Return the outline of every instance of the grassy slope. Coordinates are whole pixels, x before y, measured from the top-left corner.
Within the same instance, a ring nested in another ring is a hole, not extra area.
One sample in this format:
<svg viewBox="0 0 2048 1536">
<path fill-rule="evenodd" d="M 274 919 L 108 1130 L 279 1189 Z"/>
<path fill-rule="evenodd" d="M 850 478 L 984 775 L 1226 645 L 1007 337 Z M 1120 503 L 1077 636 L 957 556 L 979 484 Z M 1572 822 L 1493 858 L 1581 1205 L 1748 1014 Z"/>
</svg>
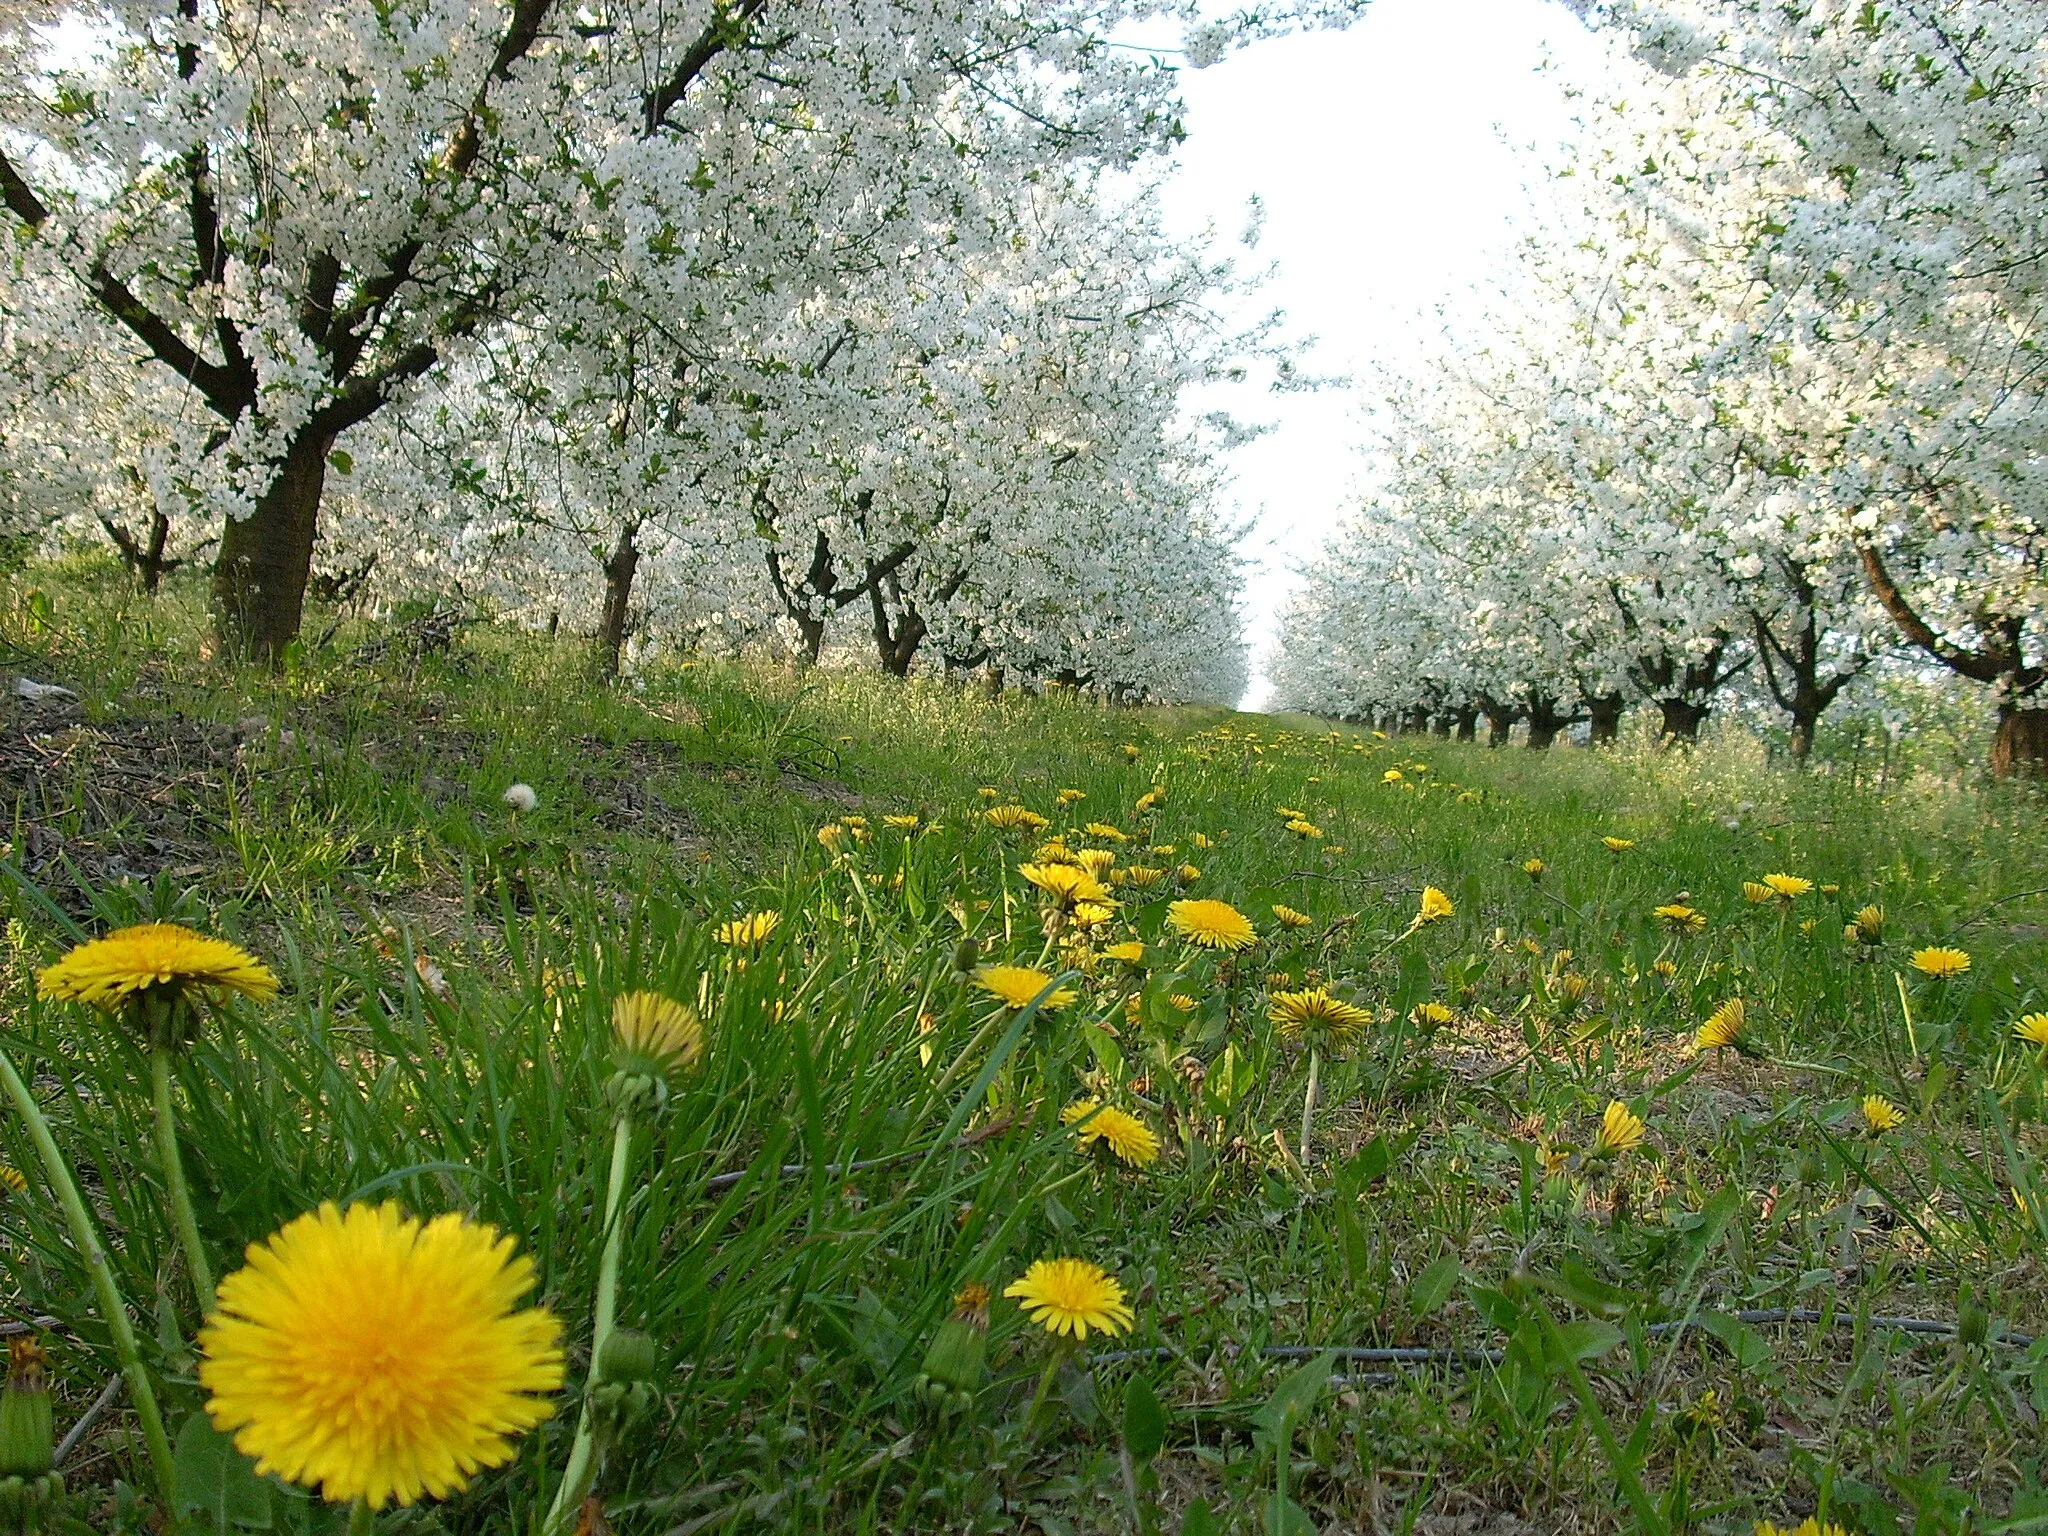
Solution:
<svg viewBox="0 0 2048 1536">
<path fill-rule="evenodd" d="M 1006 1281 L 1041 1254 L 1080 1253 L 1123 1277 L 1170 1421 L 1157 1477 L 1167 1528 L 1196 1496 L 1241 1530 L 1268 1529 L 1276 1465 L 1258 1416 L 1280 1376 L 1244 1350 L 1266 1344 L 1511 1345 L 1499 1370 L 1344 1382 L 1298 1417 L 1287 1488 L 1319 1521 L 1470 1530 L 1509 1512 L 1548 1530 L 1629 1524 L 1599 1432 L 1609 1423 L 1663 1519 L 1730 1531 L 1815 1507 L 1872 1531 L 2031 1508 L 2048 1354 L 1912 1341 L 1856 1321 L 1870 1312 L 1954 1318 L 1966 1299 L 2039 1330 L 2046 1227 L 2011 1192 L 2041 1177 L 2041 1056 L 2009 1039 L 2010 1021 L 2042 1005 L 2038 811 L 1924 782 L 1878 796 L 1771 772 L 1733 743 L 1696 756 L 1497 753 L 1194 712 L 1147 713 L 707 665 L 660 674 L 631 697 L 588 688 L 574 652 L 478 631 L 442 658 L 323 661 L 282 678 L 220 678 L 195 659 L 191 616 L 77 591 L 42 625 L 13 605 L 9 665 L 80 691 L 82 705 L 20 707 L 0 735 L 17 891 L 4 959 L 9 1049 L 32 1063 L 116 1234 L 130 1296 L 158 1304 L 173 1377 L 191 1307 L 153 1198 L 135 1052 L 106 1029 L 30 997 L 64 930 L 167 904 L 272 956 L 291 984 L 286 1002 L 229 1020 L 188 1059 L 189 1149 L 209 1236 L 224 1256 L 320 1199 L 393 1192 L 417 1208 L 472 1207 L 536 1253 L 545 1299 L 585 1338 L 603 1165 L 608 998 L 651 985 L 704 1005 L 709 1049 L 638 1150 L 621 1315 L 660 1340 L 670 1391 L 606 1478 L 618 1530 L 1128 1529 L 1117 1426 L 1131 1366 L 1066 1377 L 1035 1433 L 1023 1422 L 1047 1349 L 998 1301 L 991 1386 L 969 1418 L 934 1421 L 911 1392 L 927 1340 L 964 1279 Z M 1201 866 L 1189 892 L 1235 901 L 1269 937 L 1237 963 L 1189 954 L 1161 933 L 1171 886 L 1123 887 L 1123 924 L 1156 945 L 1145 978 L 1090 958 L 1080 1006 L 1012 1035 L 955 971 L 964 924 L 987 958 L 1036 961 L 1046 947 L 1018 864 L 1037 842 L 978 824 L 984 785 L 1075 828 L 1097 816 L 1135 835 L 1120 863 Z M 81 1341 L 58 1352 L 74 1410 L 106 1370 L 101 1331 L 37 1185 L 5 1210 L 13 1311 L 54 1313 Z M 1269 976 L 1327 980 L 1384 1016 L 1352 1059 L 1329 1063 L 1308 1166 L 1291 1156 L 1307 1065 L 1265 1022 Z M 1080 1159 L 1056 1114 L 1083 1091 L 1113 1096 L 1166 1135 L 1167 1157 L 1142 1173 Z M 439 1516 L 448 1530 L 523 1529 L 568 1417 Z M 1541 1171 L 1536 1150 L 1584 1146 L 1612 1096 L 1645 1114 L 1650 1142 L 1607 1173 Z M 1736 1305 L 1826 1307 L 1843 1324 L 1649 1336 L 1647 1322 Z M 1543 1308 L 1560 1323 L 1608 1316 L 1625 1337 L 1584 1367 L 1597 1419 L 1544 1345 Z M 1730 995 L 1747 999 L 1758 1057 L 1693 1056 L 1689 1031 Z M 1976 963 L 1958 983 L 1899 982 L 1910 947 L 1956 942 Z M 1780 869 L 1840 887 L 1781 907 L 1746 903 L 1740 883 Z M 712 929 L 746 909 L 780 911 L 778 933 L 742 963 Z M 1842 944 L 1847 913 L 1882 902 L 1889 942 L 1870 964 Z M 1703 935 L 1674 939 L 1650 913 L 1683 891 L 1711 920 Z M 1868 1091 L 1905 1106 L 1906 1126 L 1872 1139 L 1853 1106 Z M 1457 916 L 1402 938 L 1425 883 L 1450 893 Z M 851 813 L 871 827 L 836 860 L 812 834 Z M 1429 999 L 1457 1017 L 1427 1042 L 1402 1020 Z M 111 1478 L 129 1455 L 116 1433 L 79 1474 Z M 536 787 L 540 809 L 515 819 L 497 797 L 515 779 Z M 1320 824 L 1320 841 L 1281 832 L 1282 803 Z M 1317 919 L 1288 937 L 1266 915 L 1278 902 Z M 28 1167 L 17 1125 L 0 1121 L 0 1158 Z M 915 811 L 927 825 L 908 837 L 879 818 Z M 845 1178 L 825 1165 L 899 1159 Z"/>
</svg>

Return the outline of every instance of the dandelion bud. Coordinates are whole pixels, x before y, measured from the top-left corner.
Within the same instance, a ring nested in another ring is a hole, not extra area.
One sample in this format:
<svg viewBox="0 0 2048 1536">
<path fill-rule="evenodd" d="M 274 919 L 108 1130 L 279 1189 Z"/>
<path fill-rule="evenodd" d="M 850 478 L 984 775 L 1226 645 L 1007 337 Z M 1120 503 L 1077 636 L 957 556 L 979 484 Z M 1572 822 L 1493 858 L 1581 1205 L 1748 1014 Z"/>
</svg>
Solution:
<svg viewBox="0 0 2048 1536">
<path fill-rule="evenodd" d="M 971 937 L 963 937 L 956 947 L 954 958 L 954 968 L 956 972 L 964 974 L 972 972 L 979 963 L 981 955 L 981 947 L 978 941 Z"/>
<path fill-rule="evenodd" d="M 0 1388 L 0 1478 L 39 1479 L 54 1466 L 53 1408 L 44 1352 L 32 1338 L 24 1335 L 9 1341 L 9 1366 L 4 1388 Z"/>
<path fill-rule="evenodd" d="M 1974 1346 L 1983 1344 L 1988 1336 L 1990 1319 L 1987 1310 L 1973 1298 L 1964 1301 L 1959 1309 L 1956 1330 L 1956 1338 L 1965 1345 Z"/>
<path fill-rule="evenodd" d="M 601 1379 L 607 1382 L 636 1382 L 653 1380 L 658 1367 L 658 1351 L 655 1341 L 648 1335 L 637 1330 L 619 1329 L 611 1333 L 599 1354 L 597 1365 Z"/>
<path fill-rule="evenodd" d="M 986 1343 L 991 1293 L 987 1285 L 969 1281 L 956 1296 L 953 1313 L 936 1329 L 916 1383 L 921 1394 L 938 1407 L 965 1407 L 986 1376 Z"/>
</svg>

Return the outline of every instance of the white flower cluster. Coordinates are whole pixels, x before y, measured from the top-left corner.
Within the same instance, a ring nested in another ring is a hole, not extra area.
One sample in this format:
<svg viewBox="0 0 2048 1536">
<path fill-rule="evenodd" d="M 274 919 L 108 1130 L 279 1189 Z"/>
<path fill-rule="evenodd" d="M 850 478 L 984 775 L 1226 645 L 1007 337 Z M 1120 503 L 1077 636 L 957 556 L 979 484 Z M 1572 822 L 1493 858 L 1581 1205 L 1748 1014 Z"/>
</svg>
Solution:
<svg viewBox="0 0 2048 1536">
<path fill-rule="evenodd" d="M 534 620 L 590 624 L 614 651 L 658 637 L 776 641 L 815 654 L 857 627 L 884 667 L 984 665 L 1142 694 L 1224 696 L 1241 680 L 1233 539 L 1214 517 L 1216 435 L 1181 411 L 1185 387 L 1271 360 L 1269 335 L 1223 325 L 1229 270 L 1160 236 L 1146 170 L 1181 137 L 1173 66 L 1115 41 L 1135 22 L 1181 27 L 1198 63 L 1245 39 L 1347 15 L 1349 0 L 1290 0 L 1215 23 L 1188 0 L 702 0 L 648 9 L 450 0 L 182 10 L 118 1 L 0 11 L 0 183 L 13 231 L 0 281 L 0 515 L 16 533 L 106 527 L 132 559 L 165 563 L 217 546 L 215 592 L 223 627 L 274 653 L 296 633 L 307 580 L 362 572 L 373 595 L 463 592 Z"/>
<path fill-rule="evenodd" d="M 1993 766 L 2048 768 L 2048 464 L 2041 323 L 2048 280 L 2039 245 L 2048 211 L 2048 62 L 2037 8 L 2014 0 L 1929 0 L 1876 7 L 1839 0 L 1636 0 L 1587 8 L 1614 31 L 1615 98 L 1593 103 L 1554 184 L 1573 206 L 1505 281 L 1511 307 L 1467 325 L 1430 370 L 1387 384 L 1378 495 L 1315 565 L 1287 622 L 1278 685 L 1285 702 L 1338 714 L 1529 720 L 1533 734 L 1590 715 L 1597 734 L 1625 701 L 1656 703 L 1669 732 L 1687 736 L 1731 681 L 1776 700 L 1800 749 L 1844 685 L 1879 657 L 1903 652 L 1988 687 L 2002 720 Z"/>
</svg>

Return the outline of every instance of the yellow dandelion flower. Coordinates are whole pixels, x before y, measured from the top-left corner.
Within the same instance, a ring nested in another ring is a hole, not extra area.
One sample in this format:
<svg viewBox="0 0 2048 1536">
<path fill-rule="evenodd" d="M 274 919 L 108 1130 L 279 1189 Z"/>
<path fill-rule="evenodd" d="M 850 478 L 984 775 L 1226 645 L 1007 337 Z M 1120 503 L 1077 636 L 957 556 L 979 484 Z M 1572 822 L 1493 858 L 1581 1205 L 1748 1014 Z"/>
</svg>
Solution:
<svg viewBox="0 0 2048 1536">
<path fill-rule="evenodd" d="M 633 1074 L 638 1070 L 654 1076 L 693 1064 L 702 1056 L 703 1026 L 694 1011 L 671 998 L 652 991 L 634 991 L 619 995 L 613 1001 L 611 1017 L 618 1047 L 622 1055 L 621 1070 Z"/>
<path fill-rule="evenodd" d="M 1018 871 L 1027 882 L 1039 889 L 1053 906 L 1069 909 L 1082 902 L 1107 904 L 1110 899 L 1108 891 L 1094 875 L 1077 865 L 1063 864 L 1023 864 Z"/>
<path fill-rule="evenodd" d="M 1169 995 L 1168 1000 L 1170 1005 L 1182 1012 L 1191 1012 L 1199 1007 L 1199 999 L 1192 995 L 1184 992 L 1176 992 Z"/>
<path fill-rule="evenodd" d="M 1270 908 L 1274 917 L 1284 928 L 1297 929 L 1310 926 L 1313 920 L 1309 915 L 1289 906 L 1277 904 Z"/>
<path fill-rule="evenodd" d="M 1832 1522 L 1823 1523 L 1813 1516 L 1808 1516 L 1795 1527 L 1780 1527 L 1767 1520 L 1758 1520 L 1752 1536 L 1849 1536 L 1845 1528 Z"/>
<path fill-rule="evenodd" d="M 1172 844 L 1155 844 L 1148 847 L 1147 851 L 1150 855 L 1163 858 L 1169 858 L 1175 855 L 1177 851 L 1176 846 Z"/>
<path fill-rule="evenodd" d="M 1306 813 L 1300 810 L 1289 806 L 1281 805 L 1274 808 L 1276 816 L 1283 822 L 1288 822 L 1306 819 Z"/>
<path fill-rule="evenodd" d="M 1203 833 L 1197 832 L 1192 835 L 1191 841 L 1198 850 L 1207 850 L 1214 846 L 1213 840 Z"/>
<path fill-rule="evenodd" d="M 1741 888 L 1745 899 L 1753 904 L 1763 905 L 1776 899 L 1770 887 L 1755 881 L 1743 881 Z"/>
<path fill-rule="evenodd" d="M 1655 907 L 1652 914 L 1675 932 L 1688 933 L 1703 931 L 1708 926 L 1708 920 L 1704 914 L 1684 903 L 1671 903 Z"/>
<path fill-rule="evenodd" d="M 1150 811 L 1165 800 L 1165 793 L 1162 787 L 1154 786 L 1151 790 L 1139 796 L 1135 802 L 1134 809 L 1136 813 L 1142 815 Z"/>
<path fill-rule="evenodd" d="M 1415 921 L 1418 925 L 1431 923 L 1455 915 L 1455 906 L 1449 897 L 1441 890 L 1433 886 L 1426 886 L 1420 899 L 1419 909 Z"/>
<path fill-rule="evenodd" d="M 1080 865 L 1081 861 L 1074 851 L 1060 838 L 1054 838 L 1042 844 L 1034 851 L 1031 862 L 1046 864 L 1059 864 Z"/>
<path fill-rule="evenodd" d="M 1523 863 L 1522 870 L 1533 880 L 1540 880 L 1547 871 L 1548 867 L 1541 858 L 1532 857 Z"/>
<path fill-rule="evenodd" d="M 884 815 L 882 819 L 885 826 L 898 831 L 913 831 L 921 824 L 921 817 L 915 814 L 904 814 L 902 815 Z"/>
<path fill-rule="evenodd" d="M 1210 899 L 1186 899 L 1169 903 L 1166 924 L 1188 942 L 1199 947 L 1223 951 L 1237 951 L 1250 947 L 1257 939 L 1257 934 L 1248 918 L 1227 902 Z"/>
<path fill-rule="evenodd" d="M 1140 941 L 1132 940 L 1110 945 L 1102 951 L 1107 958 L 1127 965 L 1138 966 L 1145 964 L 1145 945 Z"/>
<path fill-rule="evenodd" d="M 1788 903 L 1814 890 L 1814 883 L 1809 879 L 1782 873 L 1773 873 L 1764 875 L 1762 882 L 1774 896 Z"/>
<path fill-rule="evenodd" d="M 751 946 L 761 943 L 776 931 L 781 921 L 780 911 L 753 911 L 722 924 L 715 930 L 714 937 L 721 944 L 738 947 Z"/>
<path fill-rule="evenodd" d="M 1861 1099 L 1860 1110 L 1867 1128 L 1873 1135 L 1883 1134 L 1893 1130 L 1904 1124 L 1905 1118 L 1903 1111 L 1882 1095 L 1870 1094 Z"/>
<path fill-rule="evenodd" d="M 1059 790 L 1056 797 L 1058 805 L 1064 807 L 1069 806 L 1086 798 L 1086 793 L 1078 788 L 1067 788 Z"/>
<path fill-rule="evenodd" d="M 988 825 L 1004 831 L 1020 830 L 1041 831 L 1049 825 L 1048 819 L 1019 804 L 1006 804 L 992 807 L 983 813 L 983 818 Z"/>
<path fill-rule="evenodd" d="M 1285 830 L 1304 840 L 1321 839 L 1324 835 L 1323 830 L 1305 819 L 1298 818 L 1285 823 Z"/>
<path fill-rule="evenodd" d="M 27 1178 L 16 1168 L 11 1165 L 0 1163 L 0 1186 L 12 1195 L 18 1197 L 25 1195 L 29 1187 Z"/>
<path fill-rule="evenodd" d="M 1426 1001 L 1417 1004 L 1410 1012 L 1409 1019 L 1419 1030 L 1430 1031 L 1447 1026 L 1455 1019 L 1454 1011 L 1448 1006 L 1438 1001 Z"/>
<path fill-rule="evenodd" d="M 1082 849 L 1073 856 L 1071 861 L 1100 880 L 1115 864 L 1116 856 L 1112 850 L 1095 848 Z"/>
<path fill-rule="evenodd" d="M 1109 922 L 1116 916 L 1116 910 L 1113 905 L 1102 902 L 1081 901 L 1076 903 L 1071 916 L 1078 927 L 1086 929 L 1096 927 Z"/>
<path fill-rule="evenodd" d="M 1000 798 L 1000 793 L 996 788 L 984 786 L 977 790 L 978 797 L 991 802 Z"/>
<path fill-rule="evenodd" d="M 1967 972 L 1971 966 L 1971 957 L 1962 949 L 1943 946 L 1932 946 L 1913 951 L 1909 961 L 1915 969 L 1936 980 L 1951 980 Z"/>
<path fill-rule="evenodd" d="M 1125 743 L 1122 747 L 1122 751 L 1127 761 L 1134 762 L 1138 760 L 1141 755 L 1139 747 L 1131 743 Z"/>
<path fill-rule="evenodd" d="M 818 843 L 832 853 L 839 853 L 846 834 L 846 828 L 837 822 L 832 822 L 819 827 L 815 835 Z"/>
<path fill-rule="evenodd" d="M 2024 1016 L 2012 1025 L 2012 1033 L 2020 1040 L 2048 1049 L 2048 1013 L 2032 1013 Z"/>
<path fill-rule="evenodd" d="M 1381 781 L 1386 784 L 1397 784 L 1404 781 L 1405 775 L 1398 768 L 1389 768 L 1383 772 Z"/>
<path fill-rule="evenodd" d="M 1165 877 L 1166 871 L 1161 868 L 1145 866 L 1132 866 L 1123 871 L 1125 880 L 1131 885 L 1138 887 L 1149 887 L 1158 883 Z"/>
<path fill-rule="evenodd" d="M 1696 1032 L 1694 1042 L 1696 1049 L 1703 1050 L 1738 1047 L 1742 1042 L 1746 1025 L 1746 1004 L 1742 998 L 1729 998 L 1718 1006 Z"/>
<path fill-rule="evenodd" d="M 1098 839 L 1116 842 L 1128 842 L 1128 836 L 1115 826 L 1107 823 L 1093 822 L 1086 825 L 1085 830 L 1088 835 Z"/>
<path fill-rule="evenodd" d="M 1066 1257 L 1032 1262 L 1022 1277 L 1006 1288 L 1003 1295 L 1016 1299 L 1030 1320 L 1053 1334 L 1084 1341 L 1092 1330 L 1111 1338 L 1128 1332 L 1136 1320 L 1118 1280 L 1097 1266 L 1084 1260 Z"/>
<path fill-rule="evenodd" d="M 1647 1134 L 1646 1123 L 1619 1100 L 1610 1102 L 1603 1114 L 1602 1123 L 1591 1150 L 1594 1157 L 1609 1157 L 1630 1151 L 1641 1145 Z"/>
<path fill-rule="evenodd" d="M 1013 1010 L 1020 1010 L 1030 1004 L 1054 979 L 1051 975 L 1034 967 L 1003 964 L 979 966 L 974 973 L 975 985 Z M 1073 1004 L 1078 994 L 1073 989 L 1061 988 L 1050 995 L 1041 1006 L 1042 1010 L 1060 1009 Z"/>
<path fill-rule="evenodd" d="M 1672 960 L 1660 958 L 1652 963 L 1652 972 L 1668 982 L 1677 976 L 1677 966 Z"/>
<path fill-rule="evenodd" d="M 1849 925 L 1845 926 L 1845 938 L 1865 946 L 1874 946 L 1881 943 L 1885 924 L 1885 911 L 1881 905 L 1869 904 L 1859 910 Z"/>
<path fill-rule="evenodd" d="M 1116 1106 L 1103 1106 L 1095 1098 L 1085 1098 L 1065 1107 L 1061 1116 L 1063 1124 L 1079 1126 L 1077 1136 L 1080 1149 L 1086 1151 L 1099 1142 L 1106 1145 L 1118 1159 L 1133 1166 L 1147 1167 L 1159 1158 L 1161 1146 L 1160 1139 L 1143 1121 Z"/>
<path fill-rule="evenodd" d="M 121 929 L 79 945 L 38 974 L 38 994 L 46 999 L 82 1002 L 111 1013 L 141 994 L 159 989 L 167 996 L 194 994 L 216 1001 L 231 993 L 261 1001 L 277 994 L 278 980 L 265 964 L 235 945 L 169 922 L 152 922 Z"/>
<path fill-rule="evenodd" d="M 1635 840 L 1611 836 L 1604 836 L 1601 840 L 1604 847 L 1610 852 L 1619 853 L 1631 850 L 1636 846 Z"/>
<path fill-rule="evenodd" d="M 1186 863 L 1179 866 L 1176 872 L 1178 878 L 1185 884 L 1192 883 L 1202 877 L 1201 868 L 1190 863 Z"/>
<path fill-rule="evenodd" d="M 1275 992 L 1270 998 L 1268 1016 L 1285 1038 L 1337 1055 L 1349 1049 L 1373 1022 L 1370 1010 L 1334 996 L 1324 987 L 1301 990 Z"/>
<path fill-rule="evenodd" d="M 364 1501 L 371 1509 L 459 1491 L 476 1471 L 511 1460 L 513 1439 L 547 1418 L 563 1376 L 559 1322 L 544 1308 L 514 1309 L 536 1280 L 532 1262 L 490 1227 L 453 1213 L 421 1223 L 393 1204 L 356 1204 L 345 1214 L 328 1202 L 247 1251 L 247 1265 L 220 1282 L 217 1309 L 198 1337 L 210 1418 L 263 1473 L 319 1490 L 329 1502 Z"/>
</svg>

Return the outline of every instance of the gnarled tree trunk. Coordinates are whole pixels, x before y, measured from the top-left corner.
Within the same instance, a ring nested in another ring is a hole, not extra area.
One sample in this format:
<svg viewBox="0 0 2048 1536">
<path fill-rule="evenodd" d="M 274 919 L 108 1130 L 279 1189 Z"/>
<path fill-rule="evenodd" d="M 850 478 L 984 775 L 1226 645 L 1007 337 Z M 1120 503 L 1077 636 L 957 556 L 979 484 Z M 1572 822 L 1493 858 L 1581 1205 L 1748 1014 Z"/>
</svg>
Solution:
<svg viewBox="0 0 2048 1536">
<path fill-rule="evenodd" d="M 1456 740 L 1462 742 L 1474 742 L 1476 735 L 1476 723 L 1480 712 L 1476 706 L 1467 705 L 1460 708 L 1453 717 L 1455 726 L 1454 735 Z"/>
</svg>

